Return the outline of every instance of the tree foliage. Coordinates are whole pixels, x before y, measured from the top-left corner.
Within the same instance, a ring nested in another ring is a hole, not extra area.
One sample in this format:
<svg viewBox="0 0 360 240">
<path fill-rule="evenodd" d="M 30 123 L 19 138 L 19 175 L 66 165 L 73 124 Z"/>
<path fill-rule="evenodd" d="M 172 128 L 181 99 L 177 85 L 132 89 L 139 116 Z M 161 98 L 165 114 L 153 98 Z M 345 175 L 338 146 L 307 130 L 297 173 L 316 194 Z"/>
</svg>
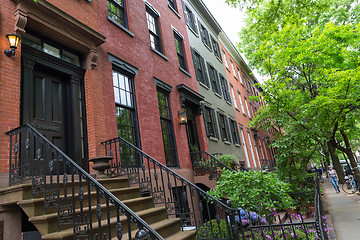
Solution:
<svg viewBox="0 0 360 240">
<path fill-rule="evenodd" d="M 292 207 L 292 199 L 288 194 L 290 185 L 281 181 L 275 173 L 270 173 L 266 174 L 260 171 L 236 172 L 225 169 L 216 185 L 215 189 L 211 189 L 209 193 L 218 199 L 227 198 L 231 201 L 232 207 L 237 208 L 241 207 L 246 211 L 250 211 L 255 212 L 261 216 L 269 214 L 275 209 L 283 209 Z"/>
<path fill-rule="evenodd" d="M 259 69 L 261 73 L 268 76 L 269 80 L 261 86 L 263 90 L 263 99 L 266 103 L 252 123 L 253 127 L 260 127 L 268 129 L 274 126 L 281 130 L 274 144 L 278 151 L 277 160 L 278 165 L 288 172 L 298 169 L 297 174 L 303 172 L 308 162 L 320 152 L 324 151 L 328 143 L 347 154 L 350 160 L 354 163 L 351 144 L 359 134 L 359 125 L 357 121 L 360 105 L 360 94 L 358 90 L 360 86 L 360 53 L 360 24 L 360 7 L 358 0 L 315 0 L 226 0 L 230 4 L 245 9 L 248 16 L 246 20 L 246 27 L 240 33 L 241 42 L 238 47 L 244 52 L 252 67 Z M 360 171 L 358 175 L 360 181 Z"/>
</svg>

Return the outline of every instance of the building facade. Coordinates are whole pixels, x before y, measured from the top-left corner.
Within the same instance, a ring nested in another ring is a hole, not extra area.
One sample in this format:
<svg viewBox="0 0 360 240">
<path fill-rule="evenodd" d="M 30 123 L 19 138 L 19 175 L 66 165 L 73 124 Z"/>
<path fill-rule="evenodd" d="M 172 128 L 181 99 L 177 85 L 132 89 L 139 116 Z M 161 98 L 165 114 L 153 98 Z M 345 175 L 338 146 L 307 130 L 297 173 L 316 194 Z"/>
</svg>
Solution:
<svg viewBox="0 0 360 240">
<path fill-rule="evenodd" d="M 250 96 L 260 96 L 262 90 L 257 87 L 258 82 L 237 50 L 225 34 L 222 31 L 219 35 L 220 47 L 224 57 L 224 63 L 226 70 L 227 79 L 229 80 L 229 85 L 235 111 L 237 123 L 239 130 L 241 142 L 244 149 L 245 165 L 248 168 L 258 169 L 270 164 L 270 163 L 273 158 L 271 148 L 267 147 L 269 146 L 271 134 L 260 129 L 261 130 L 252 129 L 249 124 L 256 114 L 257 110 L 261 107 L 262 102 L 256 101 L 250 101 Z"/>
<path fill-rule="evenodd" d="M 237 130 L 235 113 L 228 83 L 226 76 L 226 71 L 223 63 L 224 59 L 219 46 L 218 34 L 223 30 L 201 0 L 183 0 L 183 7 L 192 54 L 199 93 L 204 96 L 203 105 L 203 116 L 205 125 L 206 135 L 210 153 L 235 154 L 238 161 L 243 161 L 244 157 Z"/>
</svg>

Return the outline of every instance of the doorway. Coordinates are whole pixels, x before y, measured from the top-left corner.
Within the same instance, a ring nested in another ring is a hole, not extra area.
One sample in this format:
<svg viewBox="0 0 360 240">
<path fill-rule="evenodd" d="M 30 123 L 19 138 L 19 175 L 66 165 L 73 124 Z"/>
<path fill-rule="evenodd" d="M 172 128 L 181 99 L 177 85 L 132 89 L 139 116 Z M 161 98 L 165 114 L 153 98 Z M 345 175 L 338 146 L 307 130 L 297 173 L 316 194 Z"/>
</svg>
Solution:
<svg viewBox="0 0 360 240">
<path fill-rule="evenodd" d="M 196 123 L 195 119 L 195 115 L 192 108 L 187 107 L 186 106 L 185 111 L 187 115 L 187 123 L 186 128 L 188 143 L 190 151 L 191 152 L 195 152 L 200 151 L 200 147 L 198 137 Z"/>
<path fill-rule="evenodd" d="M 86 129 L 85 113 L 83 91 L 83 81 L 84 69 L 29 47 L 23 45 L 22 50 L 22 73 L 21 114 L 21 125 L 29 123 L 62 151 L 86 170 L 88 170 L 87 158 Z"/>
</svg>

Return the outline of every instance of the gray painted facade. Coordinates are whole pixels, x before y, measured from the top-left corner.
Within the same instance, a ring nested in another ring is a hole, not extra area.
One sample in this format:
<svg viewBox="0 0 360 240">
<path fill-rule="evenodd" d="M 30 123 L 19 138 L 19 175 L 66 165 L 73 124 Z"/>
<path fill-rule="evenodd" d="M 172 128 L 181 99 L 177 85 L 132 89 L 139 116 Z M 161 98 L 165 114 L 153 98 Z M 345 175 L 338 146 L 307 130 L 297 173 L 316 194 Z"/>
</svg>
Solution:
<svg viewBox="0 0 360 240">
<path fill-rule="evenodd" d="M 244 160 L 243 146 L 234 143 L 229 119 L 236 122 L 235 111 L 233 106 L 228 82 L 226 78 L 226 72 L 222 58 L 222 53 L 220 48 L 215 46 L 214 42 L 219 43 L 218 36 L 222 29 L 213 17 L 201 0 L 182 0 L 190 45 L 192 49 L 192 54 L 198 87 L 198 92 L 204 96 L 203 117 L 207 126 L 207 116 L 211 116 L 211 120 L 216 128 L 214 133 L 206 126 L 207 140 L 210 153 L 215 153 L 232 154 L 236 155 L 238 160 Z M 221 129 L 221 123 L 225 123 L 229 137 L 224 138 Z M 203 38 L 205 31 L 201 31 L 201 28 L 206 30 L 209 36 L 209 44 L 205 44 Z M 226 81 L 221 84 L 221 78 Z M 214 80 L 219 83 L 215 86 Z M 215 110 L 211 113 L 206 110 Z M 199 67 L 202 71 L 195 69 Z M 213 76 L 217 74 L 217 79 Z M 228 97 L 225 96 L 227 91 Z M 211 69 L 216 69 L 216 72 Z M 220 121 L 224 119 L 226 121 Z"/>
</svg>

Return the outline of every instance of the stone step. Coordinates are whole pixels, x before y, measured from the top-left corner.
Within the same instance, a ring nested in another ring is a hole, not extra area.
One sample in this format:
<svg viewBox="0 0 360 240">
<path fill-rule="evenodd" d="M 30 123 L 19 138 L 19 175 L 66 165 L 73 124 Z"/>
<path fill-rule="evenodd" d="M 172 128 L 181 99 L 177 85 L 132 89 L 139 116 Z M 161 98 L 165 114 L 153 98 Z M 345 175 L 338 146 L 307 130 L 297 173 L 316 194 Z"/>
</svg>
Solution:
<svg viewBox="0 0 360 240">
<path fill-rule="evenodd" d="M 29 217 L 39 216 L 44 214 L 44 198 L 37 198 L 35 199 L 28 199 L 20 201 L 17 203 L 24 211 L 27 215 Z M 138 187 L 130 187 L 128 188 L 112 189 L 111 192 L 121 201 L 129 199 L 136 198 L 140 197 L 140 191 Z M 96 190 L 90 193 L 91 198 L 91 203 L 93 204 L 97 202 L 97 197 Z M 83 202 L 83 207 L 87 207 L 89 202 L 88 193 L 84 193 Z M 79 208 L 80 206 L 79 194 L 75 194 L 75 200 L 74 198 L 75 205 L 75 209 Z M 48 208 L 46 213 L 56 213 L 58 208 L 54 207 L 52 208 Z M 99 198 L 100 204 L 106 203 L 106 199 L 100 195 Z M 68 204 L 71 205 L 73 204 L 72 198 L 68 195 L 67 200 Z M 60 199 L 63 200 L 65 196 L 60 196 Z"/>
<path fill-rule="evenodd" d="M 55 213 L 30 217 L 28 221 L 32 222 L 42 235 L 52 233 L 58 231 L 57 225 L 58 217 L 57 219 L 58 213 Z M 152 197 L 141 197 L 137 198 L 125 200 L 122 202 L 134 212 L 145 210 L 153 207 Z M 107 209 L 107 204 L 101 204 L 102 218 L 107 218 L 107 213 L 109 212 L 109 216 L 111 218 L 116 217 L 117 213 L 113 205 L 109 204 L 109 211 Z M 91 218 L 93 222 L 97 222 L 97 210 L 95 204 L 91 209 Z M 75 210 L 75 216 L 79 216 L 82 211 L 84 213 L 84 217 L 86 213 L 88 220 L 89 218 L 89 208 L 87 207 L 82 210 L 78 209 Z M 63 225 L 60 230 L 65 230 L 70 227 L 73 227 L 68 225 Z"/>
<path fill-rule="evenodd" d="M 31 199 L 32 197 L 37 198 L 44 198 L 44 193 L 38 193 L 32 196 L 32 190 L 31 183 L 24 183 L 26 184 L 21 184 L 8 187 L 0 189 L 0 206 L 13 205 L 22 200 Z M 111 178 L 97 179 L 98 182 L 103 185 L 106 189 L 110 190 L 116 188 L 124 188 L 128 187 L 128 179 L 123 177 L 121 178 Z M 74 185 L 74 190 L 76 193 L 79 191 L 79 187 L 80 183 L 75 178 Z M 62 179 L 62 175 L 60 181 L 60 189 L 59 187 L 60 194 L 64 194 L 64 185 Z M 72 193 L 72 185 L 69 181 L 66 188 L 68 193 Z M 82 181 L 82 188 L 87 190 L 87 185 L 85 181 Z M 50 187 L 50 179 L 48 176 L 47 181 L 47 186 Z M 54 192 L 57 192 L 57 186 L 53 185 Z M 72 177 L 67 177 L 70 179 Z M 51 188 L 50 190 L 46 192 L 50 192 Z"/>
<path fill-rule="evenodd" d="M 145 221 L 151 224 L 160 221 L 166 221 L 166 210 L 163 206 L 158 208 L 152 208 L 136 212 L 136 214 L 140 217 Z M 74 238 L 72 228 L 67 230 L 61 231 L 43 235 L 42 238 L 44 240 L 71 240 Z M 127 225 L 128 219 L 124 216 L 120 216 L 120 222 L 122 225 L 122 231 L 123 235 L 124 235 L 122 239 L 126 239 L 125 236 L 129 236 L 127 235 L 128 229 Z M 110 219 L 110 226 L 112 236 L 116 236 L 116 229 L 117 217 Z M 108 221 L 104 219 L 101 223 L 101 233 L 107 233 L 108 229 Z M 97 239 L 95 235 L 99 232 L 99 225 L 97 222 L 92 224 L 93 239 Z M 136 224 L 131 224 L 131 229 L 135 232 L 137 228 Z M 171 226 L 168 223 L 167 226 Z M 113 239 L 117 239 L 116 237 Z"/>
<path fill-rule="evenodd" d="M 196 238 L 196 230 L 187 230 L 185 231 L 180 231 L 166 238 L 166 240 L 195 240 Z"/>
</svg>

